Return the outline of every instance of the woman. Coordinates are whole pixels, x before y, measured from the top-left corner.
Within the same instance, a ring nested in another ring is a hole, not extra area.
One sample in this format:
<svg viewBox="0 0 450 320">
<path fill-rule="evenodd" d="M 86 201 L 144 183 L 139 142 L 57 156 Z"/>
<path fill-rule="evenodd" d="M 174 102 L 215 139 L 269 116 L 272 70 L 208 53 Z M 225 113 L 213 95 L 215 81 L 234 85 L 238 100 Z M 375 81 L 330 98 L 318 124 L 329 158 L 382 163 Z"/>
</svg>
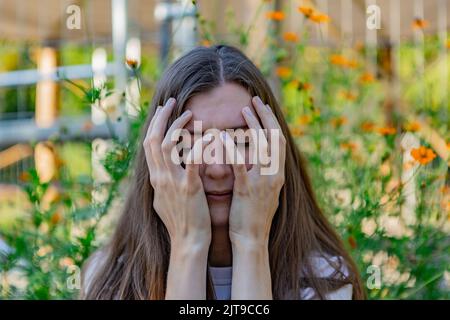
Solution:
<svg viewBox="0 0 450 320">
<path fill-rule="evenodd" d="M 142 146 L 137 156 L 135 173 L 121 218 L 109 245 L 93 255 L 84 269 L 82 297 L 91 299 L 364 299 L 364 291 L 355 265 L 318 206 L 301 156 L 293 140 L 274 95 L 258 68 L 239 49 L 219 44 L 209 48 L 197 47 L 173 63 L 162 76 L 152 101 L 152 109 L 144 127 Z M 271 146 L 278 146 L 278 153 L 270 161 L 280 161 L 276 174 L 261 175 L 262 163 L 249 163 L 248 143 L 244 146 L 245 163 L 216 162 L 199 164 L 195 150 L 205 150 L 209 145 L 217 151 L 223 148 L 228 160 L 235 145 L 231 136 L 222 132 L 237 128 L 258 130 L 267 129 L 281 132 L 274 142 L 267 131 L 262 149 L 269 154 Z M 221 134 L 210 139 L 194 139 L 193 149 L 181 164 L 174 163 L 172 151 L 177 142 L 171 139 L 173 133 L 182 129 L 193 131 L 195 121 L 201 121 L 202 130 L 217 129 Z"/>
</svg>

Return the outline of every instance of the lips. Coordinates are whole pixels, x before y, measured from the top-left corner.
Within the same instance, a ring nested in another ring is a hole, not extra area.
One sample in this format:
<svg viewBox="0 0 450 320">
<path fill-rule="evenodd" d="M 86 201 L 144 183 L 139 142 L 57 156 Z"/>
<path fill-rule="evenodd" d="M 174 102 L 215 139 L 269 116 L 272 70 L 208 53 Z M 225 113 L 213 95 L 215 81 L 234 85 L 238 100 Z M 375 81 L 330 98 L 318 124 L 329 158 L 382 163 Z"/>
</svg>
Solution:
<svg viewBox="0 0 450 320">
<path fill-rule="evenodd" d="M 215 200 L 225 200 L 232 196 L 232 192 L 231 190 L 227 190 L 225 191 L 210 191 L 206 192 L 206 196 L 210 199 Z"/>
</svg>

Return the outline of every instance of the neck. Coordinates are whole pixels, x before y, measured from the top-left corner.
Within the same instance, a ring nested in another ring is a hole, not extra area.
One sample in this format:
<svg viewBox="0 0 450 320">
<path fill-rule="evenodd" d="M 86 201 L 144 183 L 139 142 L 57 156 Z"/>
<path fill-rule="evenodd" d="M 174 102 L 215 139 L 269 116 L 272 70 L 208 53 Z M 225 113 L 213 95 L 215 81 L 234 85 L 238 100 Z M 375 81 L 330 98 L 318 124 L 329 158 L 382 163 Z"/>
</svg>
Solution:
<svg viewBox="0 0 450 320">
<path fill-rule="evenodd" d="M 228 226 L 217 228 L 213 228 L 212 233 L 211 244 L 209 250 L 209 265 L 215 267 L 224 267 L 232 265 L 232 249 L 230 240 L 229 235 L 229 230 Z"/>
</svg>

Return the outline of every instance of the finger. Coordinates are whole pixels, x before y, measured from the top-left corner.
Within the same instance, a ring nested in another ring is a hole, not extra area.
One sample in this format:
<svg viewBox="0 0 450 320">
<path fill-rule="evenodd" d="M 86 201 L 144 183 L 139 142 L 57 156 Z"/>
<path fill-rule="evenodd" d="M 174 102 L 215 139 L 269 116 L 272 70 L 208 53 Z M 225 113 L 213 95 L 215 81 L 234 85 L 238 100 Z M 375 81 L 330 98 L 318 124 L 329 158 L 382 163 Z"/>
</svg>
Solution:
<svg viewBox="0 0 450 320">
<path fill-rule="evenodd" d="M 175 150 L 175 156 L 179 157 L 179 153 L 176 147 L 179 137 L 176 133 L 186 125 L 192 117 L 192 113 L 190 110 L 186 110 L 180 117 L 175 120 L 168 130 L 164 139 L 162 143 L 161 150 L 162 150 L 163 158 L 168 168 L 175 171 L 176 169 L 180 173 L 183 169 L 173 161 L 172 154 Z"/>
<path fill-rule="evenodd" d="M 150 145 L 150 133 L 155 122 L 162 107 L 158 106 L 147 129 L 146 136 L 145 136 L 143 144 L 147 161 L 149 168 L 154 166 L 154 162 Z"/>
<path fill-rule="evenodd" d="M 272 110 L 269 105 L 263 103 L 259 96 L 253 96 L 252 101 L 253 105 L 259 117 L 260 118 L 264 128 L 269 129 L 281 129 L 281 128 Z"/>
<path fill-rule="evenodd" d="M 263 103 L 259 96 L 254 96 L 252 99 L 252 103 L 259 117 L 260 118 L 264 128 L 267 129 L 267 137 L 269 145 L 270 145 L 271 141 L 271 136 L 270 134 L 271 130 L 275 130 L 276 129 L 281 130 L 281 129 L 269 105 Z"/>
<path fill-rule="evenodd" d="M 246 185 L 247 181 L 247 171 L 245 163 L 245 160 L 236 147 L 230 135 L 226 131 L 222 131 L 220 135 L 220 140 L 221 138 L 222 143 L 225 147 L 227 163 L 231 163 L 235 177 L 235 184 L 241 186 Z M 235 161 L 235 155 L 237 155 L 237 159 Z"/>
<path fill-rule="evenodd" d="M 269 105 L 263 103 L 259 96 L 252 97 L 252 102 L 264 126 L 267 130 L 267 138 L 269 146 L 269 153 L 271 156 L 272 134 L 279 138 L 277 140 L 279 147 L 279 159 L 284 166 L 285 153 L 285 149 L 286 141 L 284 136 L 280 125 L 275 115 Z"/>
<path fill-rule="evenodd" d="M 161 110 L 162 106 L 158 106 L 156 109 L 155 113 L 154 114 L 147 130 L 147 135 L 150 131 L 151 132 L 152 129 L 160 110 Z"/>
<path fill-rule="evenodd" d="M 245 120 L 252 133 L 253 146 L 258 152 L 258 161 L 256 165 L 255 170 L 259 167 L 260 164 L 264 165 L 268 165 L 270 160 L 269 155 L 268 142 L 266 136 L 255 115 L 251 111 L 249 107 L 244 107 L 242 112 Z"/>
<path fill-rule="evenodd" d="M 161 145 L 164 135 L 165 128 L 167 127 L 167 122 L 170 115 L 171 114 L 175 104 L 175 98 L 169 98 L 165 105 L 159 110 L 158 116 L 153 125 L 149 134 L 148 138 L 153 159 L 157 166 L 164 166 L 164 161 L 162 156 Z"/>
<path fill-rule="evenodd" d="M 209 133 L 200 138 L 196 140 L 191 150 L 187 156 L 186 163 L 186 172 L 189 180 L 199 175 L 199 168 L 203 158 L 203 149 L 211 142 L 213 135 Z"/>
</svg>

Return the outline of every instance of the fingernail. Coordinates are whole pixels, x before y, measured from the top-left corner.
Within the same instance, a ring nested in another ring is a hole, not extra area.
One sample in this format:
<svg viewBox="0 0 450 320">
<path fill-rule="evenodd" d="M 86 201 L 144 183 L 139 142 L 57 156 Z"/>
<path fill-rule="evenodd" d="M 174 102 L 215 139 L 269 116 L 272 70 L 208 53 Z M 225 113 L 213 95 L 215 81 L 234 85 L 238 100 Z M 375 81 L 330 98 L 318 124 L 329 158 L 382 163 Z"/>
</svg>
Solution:
<svg viewBox="0 0 450 320">
<path fill-rule="evenodd" d="M 271 109 L 269 105 L 267 103 L 265 106 L 267 110 L 271 111 Z"/>
<path fill-rule="evenodd" d="M 186 110 L 182 115 L 182 117 L 186 117 L 191 115 L 191 111 L 190 110 Z"/>
<path fill-rule="evenodd" d="M 258 102 L 262 103 L 262 101 L 260 97 L 259 96 L 255 96 L 255 98 L 257 101 Z"/>
<path fill-rule="evenodd" d="M 170 106 L 174 103 L 175 99 L 172 97 L 171 97 L 167 100 L 166 105 L 169 106 Z"/>
<path fill-rule="evenodd" d="M 243 107 L 245 108 L 243 109 L 246 114 L 251 115 L 252 115 L 250 108 L 246 106 L 247 107 Z"/>
</svg>

